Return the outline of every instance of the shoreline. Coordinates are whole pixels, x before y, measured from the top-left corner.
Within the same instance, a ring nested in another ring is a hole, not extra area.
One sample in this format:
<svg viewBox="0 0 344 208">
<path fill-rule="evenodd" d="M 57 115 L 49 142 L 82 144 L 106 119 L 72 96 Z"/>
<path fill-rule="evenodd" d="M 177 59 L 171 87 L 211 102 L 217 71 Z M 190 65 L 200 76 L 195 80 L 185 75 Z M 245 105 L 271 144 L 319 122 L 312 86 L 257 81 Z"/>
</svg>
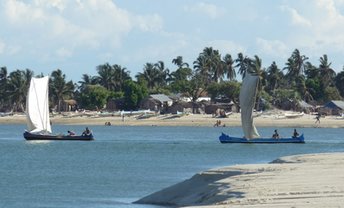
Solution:
<svg viewBox="0 0 344 208">
<path fill-rule="evenodd" d="M 246 207 L 258 208 L 265 207 L 341 207 L 344 203 L 344 185 L 343 181 L 344 163 L 344 153 L 322 153 L 320 154 L 312 154 L 288 156 L 277 159 L 267 164 L 259 164 L 237 165 L 227 167 L 212 169 L 199 173 L 189 179 L 140 199 L 133 203 L 142 204 L 167 205 L 181 207 L 181 206 L 207 208 Z"/>
<path fill-rule="evenodd" d="M 92 116 L 70 116 L 56 115 L 51 117 L 52 124 L 69 125 L 105 125 L 106 122 L 110 122 L 113 126 L 194 126 L 213 127 L 217 120 L 221 120 L 221 125 L 225 125 L 227 127 L 237 127 L 241 126 L 241 122 L 240 113 L 234 113 L 225 118 L 220 118 L 212 117 L 212 115 L 206 114 L 193 114 L 180 116 L 176 115 L 159 115 L 141 119 L 139 119 L 138 115 L 129 116 L 125 116 L 123 122 L 123 118 L 119 116 L 100 116 L 96 115 Z M 302 128 L 308 127 L 331 128 L 344 128 L 344 117 L 328 116 L 321 119 L 321 124 L 316 124 L 315 115 L 310 115 L 306 114 L 301 117 L 295 118 L 284 118 L 279 115 L 264 113 L 254 119 L 254 122 L 257 127 L 279 127 Z M 14 114 L 16 115 L 0 117 L 0 124 L 26 124 L 26 118 L 24 114 Z"/>
</svg>

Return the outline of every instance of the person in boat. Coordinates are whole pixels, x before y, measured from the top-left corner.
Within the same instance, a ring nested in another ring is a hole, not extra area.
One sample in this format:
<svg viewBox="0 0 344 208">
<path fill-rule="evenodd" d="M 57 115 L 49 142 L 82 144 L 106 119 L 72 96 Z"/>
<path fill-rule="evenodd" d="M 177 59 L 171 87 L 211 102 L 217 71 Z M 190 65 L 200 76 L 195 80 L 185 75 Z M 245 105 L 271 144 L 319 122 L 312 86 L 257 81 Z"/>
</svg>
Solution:
<svg viewBox="0 0 344 208">
<path fill-rule="evenodd" d="M 69 136 L 75 136 L 75 132 L 69 130 L 67 131 Z"/>
<path fill-rule="evenodd" d="M 90 128 L 86 127 L 85 131 L 82 133 L 82 136 L 91 136 L 92 135 L 92 131 L 88 129 Z"/>
<path fill-rule="evenodd" d="M 293 136 L 291 137 L 296 138 L 300 135 L 299 134 L 296 130 L 297 129 L 294 129 Z"/>
<path fill-rule="evenodd" d="M 273 133 L 272 138 L 277 139 L 279 139 L 279 135 L 277 131 L 277 128 L 274 132 L 274 135 Z"/>
</svg>

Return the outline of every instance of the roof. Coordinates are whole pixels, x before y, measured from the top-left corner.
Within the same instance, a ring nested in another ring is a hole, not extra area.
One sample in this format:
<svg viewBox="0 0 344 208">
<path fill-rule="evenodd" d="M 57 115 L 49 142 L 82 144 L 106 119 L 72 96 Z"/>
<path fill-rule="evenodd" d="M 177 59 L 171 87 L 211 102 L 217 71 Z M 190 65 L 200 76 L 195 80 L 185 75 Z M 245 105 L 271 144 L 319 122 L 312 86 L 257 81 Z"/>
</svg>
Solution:
<svg viewBox="0 0 344 208">
<path fill-rule="evenodd" d="M 324 105 L 324 107 L 331 108 L 338 108 L 342 110 L 344 110 L 344 101 L 338 100 L 333 100 L 329 102 Z"/>
<path fill-rule="evenodd" d="M 300 102 L 299 100 L 299 105 L 303 108 L 312 108 L 314 107 L 303 100 L 301 100 Z"/>
<path fill-rule="evenodd" d="M 161 102 L 167 102 L 172 101 L 169 97 L 163 94 L 151 94 L 150 97 L 152 97 L 152 98 Z"/>
</svg>

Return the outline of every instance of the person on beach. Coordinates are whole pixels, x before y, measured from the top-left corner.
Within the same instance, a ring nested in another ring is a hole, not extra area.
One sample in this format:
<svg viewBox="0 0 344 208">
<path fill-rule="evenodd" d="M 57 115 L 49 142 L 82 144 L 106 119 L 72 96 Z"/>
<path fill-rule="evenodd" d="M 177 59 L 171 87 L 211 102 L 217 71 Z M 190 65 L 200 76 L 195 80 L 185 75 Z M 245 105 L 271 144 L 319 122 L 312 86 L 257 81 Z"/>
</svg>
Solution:
<svg viewBox="0 0 344 208">
<path fill-rule="evenodd" d="M 82 136 L 91 136 L 92 135 L 92 131 L 88 129 L 90 128 L 86 127 L 85 131 L 82 133 Z"/>
<path fill-rule="evenodd" d="M 279 139 L 279 135 L 277 131 L 277 128 L 274 132 L 274 135 L 273 133 L 272 138 L 277 139 Z"/>
<path fill-rule="evenodd" d="M 295 138 L 299 136 L 298 131 L 297 133 L 296 129 L 294 129 L 293 136 L 291 137 Z"/>
<path fill-rule="evenodd" d="M 69 136 L 75 136 L 75 132 L 69 130 L 67 131 Z"/>
<path fill-rule="evenodd" d="M 319 123 L 320 125 L 320 116 L 322 115 L 318 114 L 317 114 L 315 123 Z"/>
</svg>

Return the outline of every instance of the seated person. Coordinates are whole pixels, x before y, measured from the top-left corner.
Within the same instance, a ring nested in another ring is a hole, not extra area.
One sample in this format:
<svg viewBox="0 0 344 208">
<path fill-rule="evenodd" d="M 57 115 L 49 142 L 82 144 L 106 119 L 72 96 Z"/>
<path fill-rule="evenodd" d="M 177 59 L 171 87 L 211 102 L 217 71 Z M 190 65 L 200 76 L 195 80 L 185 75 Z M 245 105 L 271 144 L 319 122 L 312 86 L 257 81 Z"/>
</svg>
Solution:
<svg viewBox="0 0 344 208">
<path fill-rule="evenodd" d="M 87 126 L 85 130 L 82 134 L 82 136 L 91 136 L 92 134 L 92 133 Z"/>
<path fill-rule="evenodd" d="M 273 136 L 272 134 L 272 138 L 277 139 L 279 139 L 279 135 L 277 131 L 278 130 L 275 130 Z"/>
<path fill-rule="evenodd" d="M 67 131 L 69 136 L 75 136 L 75 132 L 69 130 Z"/>
<path fill-rule="evenodd" d="M 291 137 L 295 138 L 299 136 L 298 131 L 297 133 L 296 129 L 294 129 L 293 136 Z"/>
</svg>

